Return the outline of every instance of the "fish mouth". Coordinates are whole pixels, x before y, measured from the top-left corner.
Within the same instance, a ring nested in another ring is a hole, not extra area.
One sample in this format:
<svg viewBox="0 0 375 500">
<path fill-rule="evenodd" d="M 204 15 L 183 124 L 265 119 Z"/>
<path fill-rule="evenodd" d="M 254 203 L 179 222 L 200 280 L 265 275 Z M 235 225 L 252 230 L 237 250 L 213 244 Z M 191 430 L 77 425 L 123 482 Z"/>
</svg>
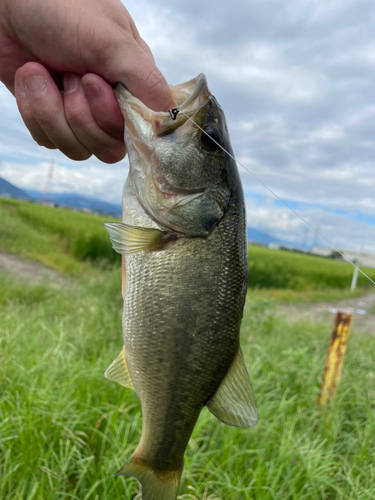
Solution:
<svg viewBox="0 0 375 500">
<path fill-rule="evenodd" d="M 179 111 L 174 119 L 170 112 L 156 112 L 147 107 L 144 103 L 130 93 L 121 83 L 117 84 L 114 91 L 124 117 L 126 125 L 132 127 L 137 116 L 142 119 L 151 124 L 154 134 L 159 136 L 176 129 L 185 122 L 189 118 L 195 115 L 200 108 L 204 105 L 211 94 L 208 88 L 207 77 L 201 72 L 197 77 L 181 84 L 174 86 L 170 86 L 172 97 Z"/>
<path fill-rule="evenodd" d="M 206 88 L 208 91 L 207 77 L 201 72 L 197 77 L 193 79 L 179 85 L 174 86 L 170 86 L 171 92 L 174 100 L 177 106 L 182 111 L 189 111 L 189 107 L 204 91 Z"/>
</svg>

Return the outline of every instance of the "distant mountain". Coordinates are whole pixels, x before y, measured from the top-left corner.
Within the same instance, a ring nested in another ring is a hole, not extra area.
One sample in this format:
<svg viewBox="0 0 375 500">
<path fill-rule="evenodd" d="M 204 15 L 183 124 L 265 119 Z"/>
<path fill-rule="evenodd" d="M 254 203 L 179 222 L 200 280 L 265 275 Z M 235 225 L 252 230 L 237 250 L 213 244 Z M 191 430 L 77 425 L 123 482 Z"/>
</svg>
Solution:
<svg viewBox="0 0 375 500">
<path fill-rule="evenodd" d="M 292 245 L 292 243 L 277 239 L 267 232 L 258 230 L 254 228 L 250 227 L 247 227 L 247 236 L 249 241 L 251 242 L 255 242 L 262 245 L 267 245 L 271 243 L 275 243 Z"/>
<path fill-rule="evenodd" d="M 30 197 L 23 191 L 15 186 L 4 179 L 0 178 L 0 196 L 14 198 L 24 200 L 30 200 Z"/>
<path fill-rule="evenodd" d="M 73 193 L 50 193 L 48 196 L 48 201 L 61 206 L 65 206 L 80 210 L 85 209 L 89 209 L 95 212 L 101 212 L 105 214 L 109 214 L 111 213 L 121 217 L 122 212 L 122 208 L 121 204 L 112 204 L 94 198 L 88 197 Z M 45 196 L 42 192 L 34 190 L 25 190 L 34 201 L 40 201 Z"/>
<path fill-rule="evenodd" d="M 279 239 L 275 237 L 267 231 L 262 231 L 251 227 L 247 227 L 247 237 L 249 242 L 253 242 L 257 243 L 261 245 L 267 246 L 271 243 L 274 243 L 289 247 L 296 248 L 301 248 L 301 245 L 292 241 L 284 240 Z"/>
</svg>

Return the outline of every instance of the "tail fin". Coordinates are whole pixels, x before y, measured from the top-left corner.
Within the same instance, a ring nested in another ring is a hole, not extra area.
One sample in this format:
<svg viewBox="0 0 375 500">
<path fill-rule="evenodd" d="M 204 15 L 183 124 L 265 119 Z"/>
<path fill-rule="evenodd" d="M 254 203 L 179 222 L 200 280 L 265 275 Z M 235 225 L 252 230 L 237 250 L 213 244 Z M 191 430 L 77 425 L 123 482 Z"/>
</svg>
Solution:
<svg viewBox="0 0 375 500">
<path fill-rule="evenodd" d="M 139 458 L 132 455 L 128 462 L 115 474 L 118 475 L 133 476 L 142 484 L 142 500 L 176 500 L 178 490 L 182 472 L 182 466 L 179 470 L 164 472 L 157 472 L 144 463 Z"/>
</svg>

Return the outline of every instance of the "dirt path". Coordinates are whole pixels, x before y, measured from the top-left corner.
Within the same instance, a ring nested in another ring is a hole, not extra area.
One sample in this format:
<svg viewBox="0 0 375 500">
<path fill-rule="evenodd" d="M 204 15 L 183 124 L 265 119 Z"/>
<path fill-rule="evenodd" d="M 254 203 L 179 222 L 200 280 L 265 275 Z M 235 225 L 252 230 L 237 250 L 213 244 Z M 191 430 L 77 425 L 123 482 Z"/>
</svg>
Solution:
<svg viewBox="0 0 375 500">
<path fill-rule="evenodd" d="M 328 322 L 328 324 L 333 324 L 333 316 L 338 309 L 348 310 L 353 313 L 353 331 L 365 331 L 375 336 L 375 316 L 374 312 L 375 304 L 375 293 L 371 293 L 361 297 L 348 299 L 341 301 L 331 303 L 327 302 L 290 305 L 283 304 L 277 304 L 277 313 L 287 317 L 293 321 L 297 321 L 302 318 L 310 318 L 315 321 L 319 321 Z"/>
<path fill-rule="evenodd" d="M 57 286 L 62 286 L 68 283 L 68 278 L 53 270 L 46 267 L 41 263 L 24 260 L 14 255 L 3 252 L 0 252 L 0 274 L 5 273 L 3 272 L 9 273 L 20 279 L 24 280 L 32 284 L 38 283 L 46 279 L 49 280 Z"/>
</svg>

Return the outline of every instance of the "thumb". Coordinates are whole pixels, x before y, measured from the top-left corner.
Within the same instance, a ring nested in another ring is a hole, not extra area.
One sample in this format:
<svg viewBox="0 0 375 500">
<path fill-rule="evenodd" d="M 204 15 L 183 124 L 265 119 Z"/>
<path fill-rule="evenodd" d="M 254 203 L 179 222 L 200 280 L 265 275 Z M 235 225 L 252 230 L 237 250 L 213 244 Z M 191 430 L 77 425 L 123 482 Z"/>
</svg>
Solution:
<svg viewBox="0 0 375 500">
<path fill-rule="evenodd" d="M 117 83 L 121 82 L 129 91 L 133 95 L 139 99 L 150 108 L 155 111 L 167 111 L 175 106 L 170 89 L 165 78 L 155 64 L 152 58 L 137 44 L 135 40 L 130 40 L 126 47 L 121 47 L 111 56 L 109 64 L 106 65 L 106 73 L 105 78 L 112 83 Z"/>
</svg>

